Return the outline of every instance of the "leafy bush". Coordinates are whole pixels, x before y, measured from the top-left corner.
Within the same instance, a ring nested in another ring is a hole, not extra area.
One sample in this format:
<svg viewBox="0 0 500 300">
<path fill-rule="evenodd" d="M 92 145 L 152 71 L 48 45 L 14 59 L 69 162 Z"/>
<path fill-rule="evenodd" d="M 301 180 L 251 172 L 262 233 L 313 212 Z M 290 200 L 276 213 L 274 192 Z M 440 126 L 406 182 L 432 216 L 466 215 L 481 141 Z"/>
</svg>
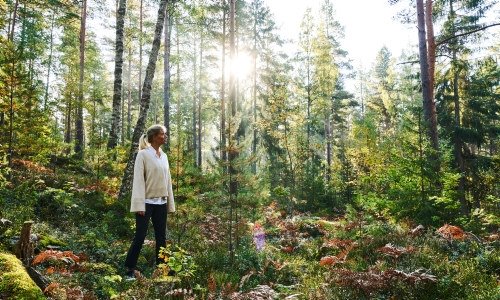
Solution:
<svg viewBox="0 0 500 300">
<path fill-rule="evenodd" d="M 60 221 L 65 219 L 67 213 L 74 204 L 73 199 L 73 194 L 60 189 L 49 188 L 38 195 L 38 199 L 35 204 L 35 213 L 38 218 L 42 221 L 46 221 L 54 225 L 62 225 Z"/>
<path fill-rule="evenodd" d="M 192 256 L 185 250 L 179 247 L 174 247 L 170 244 L 165 247 L 161 247 L 160 251 L 159 256 L 165 263 L 160 264 L 160 270 L 162 270 L 164 276 L 168 277 L 170 273 L 173 274 L 177 277 L 181 279 L 186 279 L 193 277 L 197 267 Z"/>
</svg>

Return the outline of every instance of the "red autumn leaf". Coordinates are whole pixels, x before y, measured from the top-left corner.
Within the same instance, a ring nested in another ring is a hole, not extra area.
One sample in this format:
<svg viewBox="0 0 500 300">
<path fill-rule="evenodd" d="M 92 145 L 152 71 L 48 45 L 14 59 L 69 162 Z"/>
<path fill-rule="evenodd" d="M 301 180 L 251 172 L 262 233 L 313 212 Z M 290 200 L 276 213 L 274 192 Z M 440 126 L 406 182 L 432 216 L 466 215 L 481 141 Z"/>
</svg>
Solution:
<svg viewBox="0 0 500 300">
<path fill-rule="evenodd" d="M 292 253 L 294 251 L 294 247 L 290 246 L 284 246 L 286 247 L 281 247 L 281 251 L 285 252 L 286 253 Z"/>
<path fill-rule="evenodd" d="M 52 293 L 55 289 L 59 288 L 59 283 L 55 282 L 50 283 L 44 290 L 44 293 L 47 294 L 48 294 Z"/>
<path fill-rule="evenodd" d="M 459 240 L 463 240 L 464 239 L 466 234 L 465 234 L 464 230 L 456 226 L 446 224 L 437 230 L 438 234 L 447 239 Z"/>
<path fill-rule="evenodd" d="M 320 265 L 323 266 L 328 266 L 336 264 L 343 263 L 344 261 L 345 260 L 336 256 L 325 256 L 320 259 Z"/>
</svg>

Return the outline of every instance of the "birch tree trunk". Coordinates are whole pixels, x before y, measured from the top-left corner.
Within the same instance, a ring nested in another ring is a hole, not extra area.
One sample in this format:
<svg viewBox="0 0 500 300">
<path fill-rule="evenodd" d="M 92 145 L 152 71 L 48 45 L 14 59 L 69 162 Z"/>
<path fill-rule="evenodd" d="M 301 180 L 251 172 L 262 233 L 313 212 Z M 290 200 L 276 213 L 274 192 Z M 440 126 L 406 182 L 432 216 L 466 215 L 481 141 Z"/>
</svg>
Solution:
<svg viewBox="0 0 500 300">
<path fill-rule="evenodd" d="M 107 147 L 109 149 L 115 148 L 118 142 L 118 134 L 120 126 L 120 110 L 122 90 L 123 57 L 124 45 L 124 20 L 126 12 L 126 0 L 119 0 L 116 20 L 116 30 L 115 53 L 115 61 L 114 78 L 113 93 L 112 116 L 112 122 Z"/>
<path fill-rule="evenodd" d="M 87 0 L 83 0 L 82 5 L 81 23 L 80 30 L 80 64 L 79 77 L 78 96 L 75 125 L 76 136 L 75 137 L 75 152 L 78 158 L 82 159 L 84 154 L 84 135 L 83 112 L 84 93 L 83 90 L 84 77 L 85 57 L 85 42 L 86 28 L 87 6 Z"/>
<path fill-rule="evenodd" d="M 154 37 L 148 63 L 146 70 L 144 83 L 142 89 L 142 96 L 140 106 L 139 116 L 133 132 L 131 147 L 129 151 L 129 157 L 121 185 L 119 195 L 119 199 L 124 199 L 125 195 L 129 193 L 131 189 L 132 178 L 135 160 L 137 154 L 139 138 L 143 133 L 145 128 L 146 120 L 151 98 L 151 87 L 154 76 L 156 65 L 160 47 L 162 33 L 164 25 L 164 21 L 166 12 L 167 0 L 161 0 L 159 5 L 158 16 L 155 27 Z"/>
</svg>

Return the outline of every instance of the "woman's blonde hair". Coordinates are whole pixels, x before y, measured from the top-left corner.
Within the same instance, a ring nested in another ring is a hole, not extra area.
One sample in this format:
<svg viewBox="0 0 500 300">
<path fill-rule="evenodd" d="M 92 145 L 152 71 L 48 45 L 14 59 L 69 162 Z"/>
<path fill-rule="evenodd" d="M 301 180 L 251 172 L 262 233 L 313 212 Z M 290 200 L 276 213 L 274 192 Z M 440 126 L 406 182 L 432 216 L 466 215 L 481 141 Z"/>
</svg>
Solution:
<svg viewBox="0 0 500 300">
<path fill-rule="evenodd" d="M 160 124 L 156 124 L 149 127 L 144 134 L 140 137 L 139 142 L 139 150 L 141 150 L 146 148 L 151 145 L 150 144 L 154 136 L 158 134 L 162 131 L 166 133 L 166 127 Z"/>
</svg>

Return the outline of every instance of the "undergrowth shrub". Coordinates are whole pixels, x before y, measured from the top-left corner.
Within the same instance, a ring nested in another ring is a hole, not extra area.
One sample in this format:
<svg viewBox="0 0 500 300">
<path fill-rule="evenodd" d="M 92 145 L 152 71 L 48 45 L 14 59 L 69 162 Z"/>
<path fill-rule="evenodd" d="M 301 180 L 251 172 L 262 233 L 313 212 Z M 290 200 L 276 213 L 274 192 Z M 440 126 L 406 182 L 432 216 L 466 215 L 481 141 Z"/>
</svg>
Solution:
<svg viewBox="0 0 500 300">
<path fill-rule="evenodd" d="M 38 217 L 40 221 L 45 221 L 53 225 L 62 225 L 60 222 L 68 217 L 68 213 L 71 208 L 74 204 L 73 198 L 73 194 L 61 189 L 47 188 L 46 190 L 38 194 L 37 200 L 35 203 L 34 211 L 36 216 Z"/>
</svg>

